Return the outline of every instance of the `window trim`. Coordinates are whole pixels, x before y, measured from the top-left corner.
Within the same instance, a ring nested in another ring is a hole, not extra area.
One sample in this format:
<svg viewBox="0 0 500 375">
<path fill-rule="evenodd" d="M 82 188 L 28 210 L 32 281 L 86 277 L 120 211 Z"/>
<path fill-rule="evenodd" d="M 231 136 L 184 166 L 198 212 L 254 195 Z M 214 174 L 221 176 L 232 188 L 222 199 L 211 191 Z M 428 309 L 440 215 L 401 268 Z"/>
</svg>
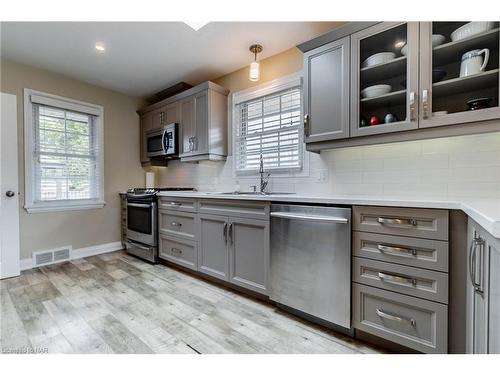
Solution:
<svg viewBox="0 0 500 375">
<path fill-rule="evenodd" d="M 104 119 L 104 110 L 103 106 L 72 99 L 38 91 L 32 89 L 24 88 L 24 174 L 25 184 L 24 188 L 25 196 L 25 203 L 24 207 L 28 213 L 55 212 L 59 211 L 80 210 L 103 208 L 105 204 L 104 197 L 104 133 L 103 129 Z M 99 195 L 97 199 L 65 200 L 58 200 L 47 202 L 34 202 L 34 173 L 33 152 L 34 148 L 33 129 L 34 124 L 33 113 L 33 103 L 49 105 L 66 110 L 75 111 L 91 114 L 96 116 L 95 124 L 97 133 L 97 138 L 98 146 L 100 151 L 98 157 L 98 167 L 101 172 L 98 179 L 98 185 Z"/>
<path fill-rule="evenodd" d="M 303 81 L 302 72 L 298 71 L 289 75 L 281 77 L 259 85 L 233 93 L 231 96 L 231 119 L 232 129 L 231 134 L 232 158 L 234 159 L 233 166 L 233 176 L 240 177 L 252 177 L 258 175 L 258 171 L 252 170 L 238 170 L 236 165 L 237 163 L 236 147 L 239 122 L 238 106 L 240 103 L 266 96 L 298 86 L 303 90 Z M 302 159 L 300 168 L 281 169 L 275 169 L 271 171 L 273 177 L 303 177 L 309 175 L 309 167 L 308 169 L 309 159 L 305 147 L 302 147 Z M 303 93 L 301 93 L 301 100 L 300 111 L 302 117 L 303 109 Z M 299 142 L 303 142 L 303 132 L 299 128 Z"/>
</svg>

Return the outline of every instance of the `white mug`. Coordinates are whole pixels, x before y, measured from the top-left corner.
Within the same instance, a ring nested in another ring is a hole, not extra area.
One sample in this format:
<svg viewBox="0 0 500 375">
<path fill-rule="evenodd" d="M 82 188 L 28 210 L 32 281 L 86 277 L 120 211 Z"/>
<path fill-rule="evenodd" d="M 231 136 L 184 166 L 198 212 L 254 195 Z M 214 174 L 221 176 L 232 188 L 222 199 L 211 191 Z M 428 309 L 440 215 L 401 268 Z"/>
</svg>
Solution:
<svg viewBox="0 0 500 375">
<path fill-rule="evenodd" d="M 477 49 L 469 51 L 462 55 L 461 63 L 460 68 L 460 77 L 465 77 L 480 73 L 485 70 L 487 64 L 489 59 L 489 49 L 483 49 L 481 50 Z M 484 54 L 484 62 L 481 55 Z"/>
</svg>

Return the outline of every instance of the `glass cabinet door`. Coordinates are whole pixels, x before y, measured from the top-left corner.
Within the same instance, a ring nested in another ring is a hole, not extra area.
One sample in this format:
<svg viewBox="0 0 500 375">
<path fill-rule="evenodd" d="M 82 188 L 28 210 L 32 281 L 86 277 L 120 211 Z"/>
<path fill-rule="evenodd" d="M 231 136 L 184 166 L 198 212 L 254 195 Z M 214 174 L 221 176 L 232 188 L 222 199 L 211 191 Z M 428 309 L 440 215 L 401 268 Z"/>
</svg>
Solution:
<svg viewBox="0 0 500 375">
<path fill-rule="evenodd" d="M 425 22 L 420 24 L 420 112 L 419 127 L 426 127 L 449 125 L 498 118 L 500 111 L 498 100 L 499 94 L 499 22 Z"/>
<path fill-rule="evenodd" d="M 418 91 L 418 48 L 419 26 L 417 22 L 403 23 L 383 22 L 352 35 L 351 40 L 352 59 L 351 64 L 352 77 L 351 88 L 351 136 L 360 136 L 416 129 L 418 125 L 418 101 L 416 95 Z"/>
</svg>

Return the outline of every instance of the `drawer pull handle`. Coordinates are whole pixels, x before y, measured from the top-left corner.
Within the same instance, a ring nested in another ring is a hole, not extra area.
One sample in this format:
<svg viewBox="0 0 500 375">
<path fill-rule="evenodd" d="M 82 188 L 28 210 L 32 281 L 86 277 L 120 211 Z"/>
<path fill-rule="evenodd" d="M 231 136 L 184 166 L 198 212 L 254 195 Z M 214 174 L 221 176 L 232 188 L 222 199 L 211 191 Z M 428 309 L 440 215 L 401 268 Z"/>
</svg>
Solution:
<svg viewBox="0 0 500 375">
<path fill-rule="evenodd" d="M 377 308 L 376 311 L 377 315 L 382 318 L 403 323 L 407 323 L 411 325 L 411 326 L 415 326 L 417 324 L 416 323 L 415 319 L 394 315 Z"/>
<path fill-rule="evenodd" d="M 182 223 L 177 222 L 173 221 L 169 224 L 173 227 L 181 227 L 182 225 Z"/>
<path fill-rule="evenodd" d="M 393 274 L 386 273 L 382 272 L 378 272 L 378 276 L 380 280 L 392 283 L 397 282 L 405 282 L 411 284 L 412 286 L 416 286 L 417 284 L 417 279 L 405 276 Z"/>
<path fill-rule="evenodd" d="M 400 253 L 406 253 L 410 254 L 414 256 L 417 256 L 417 250 L 413 248 L 394 247 L 381 244 L 377 244 L 377 248 L 380 252 L 385 253 L 386 251 Z"/>
<path fill-rule="evenodd" d="M 179 202 L 170 202 L 169 205 L 172 206 L 180 206 L 183 204 Z"/>
<path fill-rule="evenodd" d="M 409 219 L 391 218 L 377 217 L 377 222 L 383 225 L 390 226 L 395 226 L 393 225 L 399 226 L 404 225 L 412 227 L 417 225 L 417 221 L 414 219 Z"/>
<path fill-rule="evenodd" d="M 172 253 L 177 254 L 182 254 L 182 250 L 181 250 L 177 248 L 172 247 L 171 249 Z"/>
</svg>

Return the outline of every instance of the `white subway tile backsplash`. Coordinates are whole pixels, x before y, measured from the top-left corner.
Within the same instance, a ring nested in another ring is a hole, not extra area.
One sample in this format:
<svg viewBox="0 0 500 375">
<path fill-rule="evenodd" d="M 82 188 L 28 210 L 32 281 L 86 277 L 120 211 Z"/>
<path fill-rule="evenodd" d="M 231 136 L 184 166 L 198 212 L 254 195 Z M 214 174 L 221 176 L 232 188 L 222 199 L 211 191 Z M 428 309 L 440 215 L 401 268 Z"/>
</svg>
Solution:
<svg viewBox="0 0 500 375">
<path fill-rule="evenodd" d="M 493 197 L 500 198 L 500 132 L 494 133 L 387 144 L 355 147 L 325 151 L 320 154 L 309 153 L 304 171 L 297 173 L 290 173 L 288 177 L 271 175 L 270 186 L 272 190 L 295 192 L 299 194 L 338 195 L 361 195 L 414 198 L 423 197 Z M 164 186 L 194 186 L 201 190 L 222 191 L 233 191 L 237 178 L 242 190 L 250 190 L 250 186 L 259 183 L 258 176 L 235 177 L 233 167 L 233 159 L 230 155 L 225 162 L 201 162 L 197 164 L 174 162 L 170 162 L 168 168 L 155 168 L 158 184 Z M 326 179 L 320 180 L 321 173 L 326 174 Z"/>
</svg>

